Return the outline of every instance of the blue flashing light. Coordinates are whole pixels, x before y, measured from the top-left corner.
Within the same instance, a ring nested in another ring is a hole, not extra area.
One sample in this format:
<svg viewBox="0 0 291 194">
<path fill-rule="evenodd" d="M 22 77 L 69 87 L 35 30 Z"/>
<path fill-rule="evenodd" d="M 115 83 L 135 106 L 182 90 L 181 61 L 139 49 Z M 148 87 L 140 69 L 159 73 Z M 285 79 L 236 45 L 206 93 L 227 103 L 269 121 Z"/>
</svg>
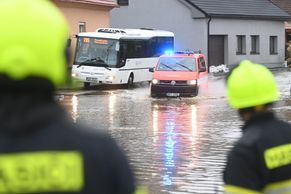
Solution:
<svg viewBox="0 0 291 194">
<path fill-rule="evenodd" d="M 198 53 L 196 54 L 201 54 L 201 50 L 195 51 L 186 50 L 184 51 L 176 51 L 175 54 L 189 54 L 187 55 Z"/>
<path fill-rule="evenodd" d="M 172 50 L 166 50 L 164 53 L 164 54 L 169 55 L 170 55 L 174 54 L 174 51 Z"/>
</svg>

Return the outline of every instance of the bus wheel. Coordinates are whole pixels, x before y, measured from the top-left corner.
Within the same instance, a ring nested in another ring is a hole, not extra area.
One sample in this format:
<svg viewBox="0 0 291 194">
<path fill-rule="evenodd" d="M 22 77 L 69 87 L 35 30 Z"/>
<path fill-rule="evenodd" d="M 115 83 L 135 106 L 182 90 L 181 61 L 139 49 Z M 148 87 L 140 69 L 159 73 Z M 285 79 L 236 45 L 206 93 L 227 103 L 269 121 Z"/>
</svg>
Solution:
<svg viewBox="0 0 291 194">
<path fill-rule="evenodd" d="M 88 82 L 84 82 L 84 89 L 90 89 L 90 83 Z"/>
<path fill-rule="evenodd" d="M 132 73 L 131 73 L 128 79 L 127 86 L 128 89 L 132 88 L 133 86 L 134 77 Z"/>
</svg>

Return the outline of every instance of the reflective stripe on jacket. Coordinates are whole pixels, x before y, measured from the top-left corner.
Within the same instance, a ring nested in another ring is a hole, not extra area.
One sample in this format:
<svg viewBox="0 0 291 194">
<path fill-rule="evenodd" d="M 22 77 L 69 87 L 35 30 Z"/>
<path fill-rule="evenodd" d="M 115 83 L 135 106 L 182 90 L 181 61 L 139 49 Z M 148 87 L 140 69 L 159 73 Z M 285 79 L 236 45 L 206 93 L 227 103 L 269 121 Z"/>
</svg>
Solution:
<svg viewBox="0 0 291 194">
<path fill-rule="evenodd" d="M 20 194 L 25 193 L 64 193 L 68 194 L 72 193 L 77 194 L 133 194 L 135 189 L 134 177 L 128 161 L 125 155 L 114 140 L 102 130 L 88 128 L 74 123 L 64 115 L 67 115 L 58 104 L 50 97 L 31 92 L 23 91 L 18 94 L 14 94 L 1 91 L 0 97 L 0 193 L 16 193 Z"/>
<path fill-rule="evenodd" d="M 291 125 L 288 123 L 277 119 L 273 113 L 264 113 L 253 118 L 243 126 L 243 135 L 234 146 L 228 155 L 223 177 L 225 185 L 224 187 L 225 193 L 230 194 L 284 194 L 291 193 Z"/>
</svg>

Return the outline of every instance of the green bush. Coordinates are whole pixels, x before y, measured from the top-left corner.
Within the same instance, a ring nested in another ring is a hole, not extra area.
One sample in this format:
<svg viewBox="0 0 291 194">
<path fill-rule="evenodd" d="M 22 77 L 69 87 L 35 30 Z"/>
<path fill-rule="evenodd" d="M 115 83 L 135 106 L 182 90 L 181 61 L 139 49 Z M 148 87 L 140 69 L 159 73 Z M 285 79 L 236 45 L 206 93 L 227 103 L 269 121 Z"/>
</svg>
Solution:
<svg viewBox="0 0 291 194">
<path fill-rule="evenodd" d="M 80 89 L 83 87 L 83 83 L 74 78 L 71 77 L 71 75 L 68 75 L 68 76 L 65 83 L 57 89 L 75 90 Z"/>
</svg>

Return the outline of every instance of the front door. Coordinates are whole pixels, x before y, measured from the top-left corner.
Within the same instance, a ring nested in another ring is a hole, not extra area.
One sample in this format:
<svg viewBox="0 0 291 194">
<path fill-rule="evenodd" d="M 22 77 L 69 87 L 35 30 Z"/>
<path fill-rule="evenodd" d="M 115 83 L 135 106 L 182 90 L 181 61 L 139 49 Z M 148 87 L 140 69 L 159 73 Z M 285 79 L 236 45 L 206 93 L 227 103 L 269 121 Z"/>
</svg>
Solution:
<svg viewBox="0 0 291 194">
<path fill-rule="evenodd" d="M 224 35 L 211 35 L 209 41 L 209 61 L 208 59 L 209 66 L 218 66 L 225 63 L 224 60 Z"/>
</svg>

